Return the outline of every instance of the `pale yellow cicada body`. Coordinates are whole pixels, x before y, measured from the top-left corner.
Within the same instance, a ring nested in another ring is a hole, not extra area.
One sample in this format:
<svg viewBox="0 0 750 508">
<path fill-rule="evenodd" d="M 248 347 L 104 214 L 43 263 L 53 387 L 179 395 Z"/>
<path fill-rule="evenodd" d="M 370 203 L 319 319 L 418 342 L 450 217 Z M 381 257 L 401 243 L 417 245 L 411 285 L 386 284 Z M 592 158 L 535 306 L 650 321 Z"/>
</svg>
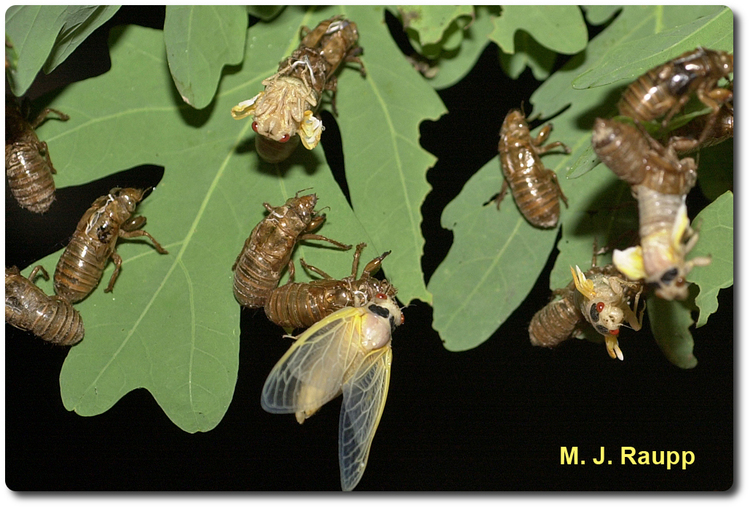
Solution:
<svg viewBox="0 0 750 508">
<path fill-rule="evenodd" d="M 394 299 L 384 294 L 380 294 L 361 307 L 347 307 L 330 314 L 296 337 L 296 341 L 274 367 L 268 377 L 262 391 L 261 405 L 267 412 L 281 414 L 294 413 L 299 423 L 303 423 L 322 406 L 337 396 L 343 394 L 339 425 L 339 460 L 342 490 L 349 491 L 357 485 L 364 473 L 372 442 L 386 402 L 392 357 L 391 336 L 394 329 L 403 323 L 403 314 Z"/>
<path fill-rule="evenodd" d="M 309 150 L 315 148 L 320 140 L 323 129 L 323 123 L 314 113 L 319 101 L 319 94 L 299 78 L 290 76 L 281 76 L 277 74 L 263 81 L 265 89 L 253 98 L 240 103 L 231 110 L 232 117 L 239 120 L 253 115 L 252 129 L 257 133 L 256 140 L 259 155 L 271 163 L 286 158 L 288 154 L 280 158 L 273 151 L 291 151 L 299 141 Z M 292 141 L 291 150 L 284 150 L 280 147 L 275 147 L 274 144 L 286 144 Z M 269 144 L 274 148 L 264 149 Z M 263 146 L 263 140 L 270 142 Z M 294 139 L 299 133 L 299 139 Z"/>
<path fill-rule="evenodd" d="M 601 271 L 597 273 L 594 269 L 589 271 L 590 279 L 577 267 L 571 269 L 576 290 L 574 297 L 575 305 L 589 323 L 604 337 L 607 350 L 611 358 L 624 359 L 618 340 L 620 325 L 626 324 L 636 331 L 641 330 L 644 307 L 638 316 L 636 313 L 643 288 L 642 284 L 626 280 L 614 273 Z M 630 307 L 630 295 L 635 292 L 633 308 Z"/>
</svg>

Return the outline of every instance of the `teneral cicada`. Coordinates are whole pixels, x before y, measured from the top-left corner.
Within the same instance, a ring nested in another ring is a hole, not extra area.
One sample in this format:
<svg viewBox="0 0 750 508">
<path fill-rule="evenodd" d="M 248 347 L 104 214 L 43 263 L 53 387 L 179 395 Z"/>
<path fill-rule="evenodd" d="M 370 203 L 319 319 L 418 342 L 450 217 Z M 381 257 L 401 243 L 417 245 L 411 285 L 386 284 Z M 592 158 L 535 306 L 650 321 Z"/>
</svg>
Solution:
<svg viewBox="0 0 750 508">
<path fill-rule="evenodd" d="M 110 193 L 97 199 L 81 218 L 71 239 L 57 264 L 54 276 L 54 287 L 57 294 L 74 303 L 83 299 L 91 293 L 99 283 L 106 265 L 110 257 L 115 264 L 115 268 L 105 292 L 111 292 L 119 274 L 122 260 L 115 250 L 118 238 L 133 238 L 145 236 L 151 240 L 156 250 L 163 255 L 168 253 L 148 232 L 141 229 L 145 224 L 146 217 L 133 215 L 139 202 L 143 199 L 145 190 L 132 188 L 113 188 Z"/>
<path fill-rule="evenodd" d="M 699 135 L 699 141 L 703 141 L 716 117 L 722 104 L 732 99 L 733 94 L 731 89 L 718 87 L 718 82 L 723 78 L 727 78 L 733 71 L 733 55 L 726 52 L 707 49 L 699 47 L 652 69 L 641 76 L 626 89 L 618 103 L 619 114 L 629 117 L 638 122 L 646 122 L 663 117 L 662 126 L 666 127 L 671 118 L 684 107 L 694 94 L 703 103 L 712 108 L 713 114 L 709 115 L 705 134 Z"/>
<path fill-rule="evenodd" d="M 533 345 L 552 347 L 571 337 L 580 335 L 587 322 L 605 338 L 605 344 L 610 357 L 622 360 L 623 356 L 619 346 L 618 338 L 620 327 L 626 324 L 636 331 L 641 330 L 643 309 L 638 317 L 636 313 L 643 288 L 641 283 L 629 281 L 611 264 L 602 267 L 594 266 L 585 273 L 578 267 L 572 268 L 573 281 L 567 286 L 554 292 L 560 298 L 551 302 L 535 314 L 529 326 L 530 339 Z"/>
<path fill-rule="evenodd" d="M 702 266 L 710 263 L 710 258 L 695 258 L 689 261 L 684 258 L 698 241 L 698 236 L 690 227 L 685 200 L 686 195 L 696 183 L 697 173 L 695 161 L 691 158 L 678 159 L 673 146 L 664 146 L 634 126 L 612 120 L 597 119 L 592 137 L 593 150 L 605 164 L 619 177 L 631 185 L 631 189 L 638 202 L 639 212 L 639 231 L 641 244 L 622 251 L 616 249 L 613 254 L 613 262 L 620 271 L 632 280 L 642 280 L 655 289 L 658 297 L 666 299 L 686 299 L 688 290 L 685 277 L 694 266 Z"/>
<path fill-rule="evenodd" d="M 562 147 L 567 154 L 571 150 L 561 142 L 555 142 L 542 146 L 549 136 L 553 126 L 549 124 L 542 129 L 536 138 L 531 137 L 527 121 L 523 113 L 517 109 L 513 109 L 506 116 L 501 128 L 498 148 L 504 179 L 501 190 L 496 199 L 498 209 L 509 187 L 519 209 L 529 222 L 537 227 L 550 228 L 557 224 L 560 213 L 559 199 L 563 200 L 567 207 L 567 200 L 558 182 L 555 172 L 543 166 L 541 155 L 556 147 Z"/>
<path fill-rule="evenodd" d="M 338 310 L 315 324 L 297 337 L 291 347 L 273 368 L 263 387 L 261 402 L 263 408 L 270 413 L 295 414 L 298 422 L 302 423 L 330 400 L 343 393 L 339 424 L 339 463 L 342 490 L 349 491 L 355 487 L 364 473 L 372 442 L 386 402 L 392 357 L 391 340 L 393 330 L 403 323 L 403 314 L 394 299 L 384 294 L 378 294 L 362 307 L 348 307 Z"/>
<path fill-rule="evenodd" d="M 376 279 L 370 275 L 378 270 L 383 260 L 390 252 L 386 252 L 370 261 L 363 270 L 361 277 L 357 278 L 360 255 L 366 244 L 362 243 L 356 246 L 351 275 L 340 280 L 333 278 L 319 269 L 300 261 L 304 268 L 323 277 L 308 283 L 295 283 L 293 266 L 290 262 L 290 273 L 288 282 L 272 291 L 264 307 L 267 317 L 273 322 L 285 328 L 306 328 L 343 307 L 358 307 L 373 299 L 378 294 L 385 294 L 390 297 L 396 296 L 396 288 L 387 282 Z"/>
<path fill-rule="evenodd" d="M 281 61 L 277 73 L 261 82 L 265 89 L 256 96 L 233 107 L 231 112 L 234 119 L 238 119 L 253 116 L 253 129 L 256 133 L 256 149 L 260 157 L 269 162 L 279 162 L 287 158 L 300 141 L 309 151 L 317 146 L 323 130 L 322 120 L 316 115 L 324 90 L 336 91 L 336 71 L 344 61 L 359 61 L 358 32 L 354 23 L 338 16 L 322 22 L 311 32 L 303 27 L 302 40 L 298 48 L 287 58 Z"/>
<path fill-rule="evenodd" d="M 284 205 L 275 208 L 264 202 L 264 206 L 270 214 L 257 224 L 246 241 L 232 268 L 234 275 L 233 289 L 235 297 L 241 305 L 250 308 L 259 308 L 265 305 L 272 290 L 277 287 L 283 270 L 289 264 L 294 247 L 301 240 L 319 240 L 326 241 L 345 250 L 352 247 L 311 232 L 323 225 L 326 216 L 317 214 L 314 209 L 318 197 L 314 194 L 301 196 L 297 195 L 288 199 Z"/>
<path fill-rule="evenodd" d="M 38 337 L 53 344 L 67 346 L 76 344 L 83 339 L 85 331 L 80 314 L 75 310 L 70 302 L 56 295 L 49 296 L 41 289 L 35 285 L 33 281 L 40 270 L 45 278 L 50 277 L 41 265 L 33 268 L 28 278 L 24 277 L 16 267 L 6 268 L 5 273 L 5 312 L 6 322 L 19 329 L 31 332 Z"/>
<path fill-rule="evenodd" d="M 43 109 L 34 121 L 29 122 L 14 101 L 6 98 L 6 135 L 5 164 L 9 188 L 21 207 L 36 213 L 45 213 L 54 201 L 55 185 L 53 175 L 56 171 L 51 160 L 48 147 L 46 142 L 40 141 L 34 129 L 42 123 L 50 113 L 55 113 L 59 119 L 65 121 L 69 119 L 68 115 L 54 109 L 48 108 Z"/>
</svg>

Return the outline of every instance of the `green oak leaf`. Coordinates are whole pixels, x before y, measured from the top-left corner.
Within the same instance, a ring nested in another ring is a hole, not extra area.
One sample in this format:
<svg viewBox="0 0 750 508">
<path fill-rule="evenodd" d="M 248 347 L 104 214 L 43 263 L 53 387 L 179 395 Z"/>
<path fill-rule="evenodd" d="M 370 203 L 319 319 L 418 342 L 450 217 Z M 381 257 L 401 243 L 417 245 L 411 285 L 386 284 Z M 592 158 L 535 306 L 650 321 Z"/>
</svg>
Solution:
<svg viewBox="0 0 750 508">
<path fill-rule="evenodd" d="M 214 96 L 224 67 L 241 63 L 244 56 L 247 16 L 246 10 L 241 6 L 211 6 L 207 5 L 177 6 L 166 6 L 164 29 L 164 39 L 169 67 L 175 83 L 184 101 L 197 109 L 202 109 L 210 103 Z"/>
<path fill-rule="evenodd" d="M 47 122 L 38 129 L 54 154 L 58 187 L 78 185 L 145 163 L 165 167 L 163 179 L 136 211 L 149 219 L 146 228 L 170 253 L 161 256 L 146 242 L 121 240 L 117 247 L 124 263 L 112 293 L 102 292 L 114 268 L 110 262 L 100 285 L 88 298 L 76 305 L 86 323 L 86 338 L 67 355 L 60 377 L 62 399 L 66 408 L 87 416 L 102 414 L 132 389 L 146 388 L 172 421 L 186 432 L 209 431 L 219 423 L 231 401 L 237 376 L 240 306 L 233 300 L 231 267 L 253 227 L 265 216 L 264 201 L 276 206 L 303 189 L 318 194 L 318 208 L 328 208 L 321 234 L 348 244 L 368 243 L 362 259 L 370 259 L 388 249 L 394 253 L 383 261 L 384 271 L 407 303 L 425 285 L 418 262 L 422 244 L 417 215 L 428 186 L 418 182 L 434 159 L 418 148 L 418 106 L 402 117 L 384 107 L 375 119 L 360 116 L 374 103 L 372 93 L 393 75 L 392 67 L 382 68 L 379 45 L 374 43 L 366 49 L 374 64 L 368 71 L 369 95 L 343 94 L 350 82 L 365 81 L 354 69 L 342 68 L 337 105 L 339 116 L 363 121 L 375 132 L 391 132 L 400 160 L 372 157 L 346 167 L 354 212 L 330 171 L 321 145 L 309 152 L 300 146 L 286 161 L 275 165 L 262 162 L 254 151 L 251 121 L 231 119 L 230 108 L 262 91 L 261 81 L 275 72 L 279 61 L 299 44 L 299 28 L 314 25 L 333 14 L 328 10 L 287 8 L 274 23 L 259 23 L 248 29 L 244 63 L 239 71 L 223 75 L 212 105 L 199 111 L 185 104 L 174 89 L 167 62 L 162 31 L 133 26 L 114 28 L 110 35 L 111 69 L 106 74 L 70 85 L 47 102 L 70 115 L 69 122 Z M 299 257 L 335 277 L 350 273 L 352 252 L 341 252 L 324 243 L 313 241 L 300 243 L 292 257 L 298 265 Z M 375 175 L 390 176 L 390 170 L 404 177 L 395 184 L 408 192 L 362 196 L 352 179 L 368 181 Z M 372 141 L 342 129 L 342 141 L 347 148 L 367 152 L 360 144 Z M 373 24 L 382 22 L 383 11 L 354 10 L 346 15 L 373 16 Z M 40 260 L 46 267 L 55 266 L 61 251 Z M 296 270 L 299 282 L 311 279 L 303 270 Z M 46 292 L 51 293 L 51 283 L 39 282 Z M 402 221 L 418 226 L 402 229 Z"/>
<path fill-rule="evenodd" d="M 584 49 L 588 41 L 588 34 L 584 19 L 579 7 L 571 5 L 550 5 L 540 6 L 504 5 L 500 15 L 494 18 L 495 28 L 489 37 L 500 46 L 503 52 L 511 54 L 516 52 L 515 41 L 515 33 L 520 29 L 530 34 L 539 44 L 550 50 L 565 54 L 574 54 Z"/>
<path fill-rule="evenodd" d="M 699 231 L 700 238 L 695 247 L 690 254 L 690 258 L 702 256 L 710 256 L 711 262 L 708 266 L 696 267 L 688 274 L 687 279 L 699 286 L 700 291 L 695 299 L 695 303 L 699 310 L 699 316 L 695 327 L 700 327 L 706 324 L 708 317 L 718 309 L 718 303 L 717 296 L 720 289 L 732 287 L 734 278 L 734 267 L 733 263 L 734 243 L 733 239 L 734 235 L 733 218 L 734 214 L 733 195 L 732 191 L 728 191 L 701 211 L 693 221 L 693 227 Z"/>
</svg>

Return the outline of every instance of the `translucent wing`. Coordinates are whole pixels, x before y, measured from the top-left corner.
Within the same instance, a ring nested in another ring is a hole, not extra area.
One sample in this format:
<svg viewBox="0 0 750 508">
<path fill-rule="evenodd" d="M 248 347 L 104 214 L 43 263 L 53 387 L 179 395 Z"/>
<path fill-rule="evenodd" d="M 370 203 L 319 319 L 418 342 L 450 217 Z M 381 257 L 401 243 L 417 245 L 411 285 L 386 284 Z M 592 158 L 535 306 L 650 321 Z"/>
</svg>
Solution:
<svg viewBox="0 0 750 508">
<path fill-rule="evenodd" d="M 339 422 L 339 459 L 342 491 L 350 491 L 358 484 L 364 472 L 372 442 L 385 405 L 389 383 L 392 352 L 390 344 L 368 354 L 355 373 L 343 386 L 343 399 Z"/>
<path fill-rule="evenodd" d="M 305 412 L 307 417 L 341 392 L 345 374 L 355 361 L 362 359 L 363 353 L 359 345 L 361 318 L 365 311 L 361 308 L 344 308 L 323 319 L 298 336 L 296 341 L 274 367 L 265 382 L 262 393 L 261 406 L 270 413 L 296 413 Z"/>
</svg>

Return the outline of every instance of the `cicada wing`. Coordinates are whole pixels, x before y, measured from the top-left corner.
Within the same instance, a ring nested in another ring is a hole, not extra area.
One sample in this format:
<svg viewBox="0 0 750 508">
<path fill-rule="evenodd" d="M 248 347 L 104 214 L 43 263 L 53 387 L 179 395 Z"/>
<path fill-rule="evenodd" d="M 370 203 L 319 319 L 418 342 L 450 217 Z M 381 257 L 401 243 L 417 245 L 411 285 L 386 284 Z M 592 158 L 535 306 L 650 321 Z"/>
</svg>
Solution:
<svg viewBox="0 0 750 508">
<path fill-rule="evenodd" d="M 271 413 L 292 413 L 305 412 L 309 415 L 341 392 L 345 373 L 358 356 L 361 360 L 362 353 L 358 343 L 362 309 L 344 308 L 323 319 L 302 333 L 291 347 L 273 368 L 264 385 L 261 400 L 262 408 Z"/>
<path fill-rule="evenodd" d="M 360 480 L 365 470 L 371 445 L 385 405 L 389 385 L 392 351 L 389 345 L 368 354 L 352 377 L 343 384 L 343 399 L 339 422 L 339 460 L 342 491 L 352 491 Z"/>
</svg>

